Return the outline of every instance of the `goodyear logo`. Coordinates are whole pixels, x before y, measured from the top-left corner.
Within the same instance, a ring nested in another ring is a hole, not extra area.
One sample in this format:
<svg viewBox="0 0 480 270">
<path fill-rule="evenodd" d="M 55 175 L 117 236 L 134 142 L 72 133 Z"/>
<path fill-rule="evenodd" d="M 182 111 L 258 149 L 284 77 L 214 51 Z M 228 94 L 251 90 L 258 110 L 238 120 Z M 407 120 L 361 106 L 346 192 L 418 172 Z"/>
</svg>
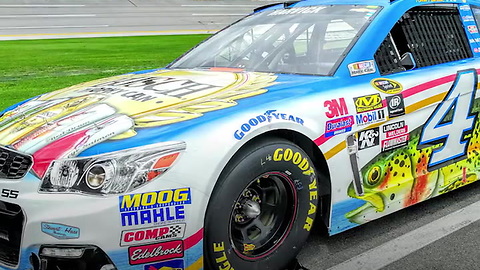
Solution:
<svg viewBox="0 0 480 270">
<path fill-rule="evenodd" d="M 380 94 L 372 94 L 374 95 L 370 95 L 354 98 L 354 101 L 356 108 L 357 113 L 361 113 L 378 109 L 383 108 L 382 98 L 381 98 Z"/>
<path fill-rule="evenodd" d="M 403 89 L 403 87 L 399 82 L 389 79 L 383 78 L 379 78 L 371 81 L 371 85 L 376 89 L 383 93 L 390 94 L 396 94 L 400 93 Z"/>
<path fill-rule="evenodd" d="M 178 205 L 191 204 L 191 197 L 190 188 L 179 188 L 177 189 L 173 189 L 149 192 L 136 194 L 132 194 L 124 195 L 119 197 L 119 206 L 120 212 L 136 211 L 139 210 L 157 208 L 168 206 Z"/>
</svg>

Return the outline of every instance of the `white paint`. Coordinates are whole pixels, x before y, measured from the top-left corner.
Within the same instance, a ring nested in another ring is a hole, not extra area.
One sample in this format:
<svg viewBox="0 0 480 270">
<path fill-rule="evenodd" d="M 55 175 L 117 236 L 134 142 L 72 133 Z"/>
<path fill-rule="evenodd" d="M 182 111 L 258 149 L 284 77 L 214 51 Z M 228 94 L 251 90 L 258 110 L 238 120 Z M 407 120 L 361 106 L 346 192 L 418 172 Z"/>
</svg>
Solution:
<svg viewBox="0 0 480 270">
<path fill-rule="evenodd" d="M 0 30 L 17 29 L 36 29 L 61 28 L 88 28 L 105 27 L 109 27 L 109 25 L 72 25 L 68 26 L 32 26 L 6 27 L 0 27 Z"/>
<path fill-rule="evenodd" d="M 423 226 L 370 250 L 326 270 L 342 270 L 346 269 L 367 270 L 375 270 L 380 269 L 448 235 L 479 220 L 480 220 L 480 202 L 477 202 Z"/>
<path fill-rule="evenodd" d="M 0 18 L 39 18 L 46 17 L 44 18 L 52 17 L 56 18 L 67 17 L 94 17 L 97 15 L 95 14 L 48 14 L 44 15 L 0 15 Z"/>
</svg>

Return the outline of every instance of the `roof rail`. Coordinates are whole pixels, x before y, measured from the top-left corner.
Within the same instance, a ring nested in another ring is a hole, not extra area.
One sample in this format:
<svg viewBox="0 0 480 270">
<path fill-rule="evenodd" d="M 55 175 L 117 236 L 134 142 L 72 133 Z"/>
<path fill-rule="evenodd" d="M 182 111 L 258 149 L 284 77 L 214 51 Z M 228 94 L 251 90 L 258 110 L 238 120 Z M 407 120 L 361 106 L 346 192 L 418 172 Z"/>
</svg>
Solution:
<svg viewBox="0 0 480 270">
<path fill-rule="evenodd" d="M 256 12 L 266 9 L 270 7 L 275 6 L 281 4 L 283 4 L 283 8 L 285 9 L 289 8 L 293 5 L 301 1 L 285 1 L 287 2 L 282 2 L 269 4 L 255 8 L 253 11 Z"/>
</svg>

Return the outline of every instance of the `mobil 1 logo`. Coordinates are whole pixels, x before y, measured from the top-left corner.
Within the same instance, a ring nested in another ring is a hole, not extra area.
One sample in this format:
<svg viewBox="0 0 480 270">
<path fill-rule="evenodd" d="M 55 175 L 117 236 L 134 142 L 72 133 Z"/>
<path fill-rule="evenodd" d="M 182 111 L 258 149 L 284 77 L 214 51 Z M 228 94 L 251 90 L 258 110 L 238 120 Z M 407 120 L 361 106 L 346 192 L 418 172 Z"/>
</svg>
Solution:
<svg viewBox="0 0 480 270">
<path fill-rule="evenodd" d="M 405 114 L 405 109 L 403 95 L 401 94 L 395 94 L 397 95 L 388 96 L 386 97 L 388 112 L 390 118 L 401 116 Z"/>
<path fill-rule="evenodd" d="M 362 132 L 358 132 L 358 149 L 361 150 L 379 145 L 379 136 L 380 132 L 378 127 L 376 127 L 371 129 L 360 131 Z"/>
</svg>

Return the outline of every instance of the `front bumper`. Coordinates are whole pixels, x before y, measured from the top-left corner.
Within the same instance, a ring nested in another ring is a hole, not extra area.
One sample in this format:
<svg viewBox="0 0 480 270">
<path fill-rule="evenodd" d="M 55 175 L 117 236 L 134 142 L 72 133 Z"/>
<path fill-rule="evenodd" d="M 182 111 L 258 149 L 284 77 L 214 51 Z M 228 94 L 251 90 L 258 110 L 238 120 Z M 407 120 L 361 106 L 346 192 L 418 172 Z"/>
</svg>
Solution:
<svg viewBox="0 0 480 270">
<path fill-rule="evenodd" d="M 0 190 L 12 190 L 18 192 L 17 198 L 0 197 L 0 269 L 8 270 L 13 269 L 50 269 L 41 266 L 42 260 L 59 261 L 65 260 L 64 256 L 68 249 L 82 248 L 106 265 L 110 264 L 115 267 L 101 269 L 146 269 L 159 266 L 181 266 L 185 269 L 202 269 L 203 239 L 203 213 L 198 206 L 206 205 L 207 199 L 202 193 L 189 188 L 191 199 L 187 205 L 177 202 L 153 205 L 147 201 L 138 201 L 140 205 L 132 204 L 128 210 L 129 218 L 122 214 L 122 196 L 107 196 L 103 197 L 72 194 L 38 193 L 39 179 L 28 173 L 22 180 L 0 180 Z M 130 199 L 148 195 L 163 190 L 174 190 L 185 187 L 163 179 L 136 190 Z M 162 250 L 177 251 L 173 254 L 158 253 Z M 105 254 L 105 260 L 97 258 L 99 254 Z M 159 216 L 154 217 L 147 213 L 155 213 Z M 39 251 L 49 248 L 46 253 Z"/>
</svg>

